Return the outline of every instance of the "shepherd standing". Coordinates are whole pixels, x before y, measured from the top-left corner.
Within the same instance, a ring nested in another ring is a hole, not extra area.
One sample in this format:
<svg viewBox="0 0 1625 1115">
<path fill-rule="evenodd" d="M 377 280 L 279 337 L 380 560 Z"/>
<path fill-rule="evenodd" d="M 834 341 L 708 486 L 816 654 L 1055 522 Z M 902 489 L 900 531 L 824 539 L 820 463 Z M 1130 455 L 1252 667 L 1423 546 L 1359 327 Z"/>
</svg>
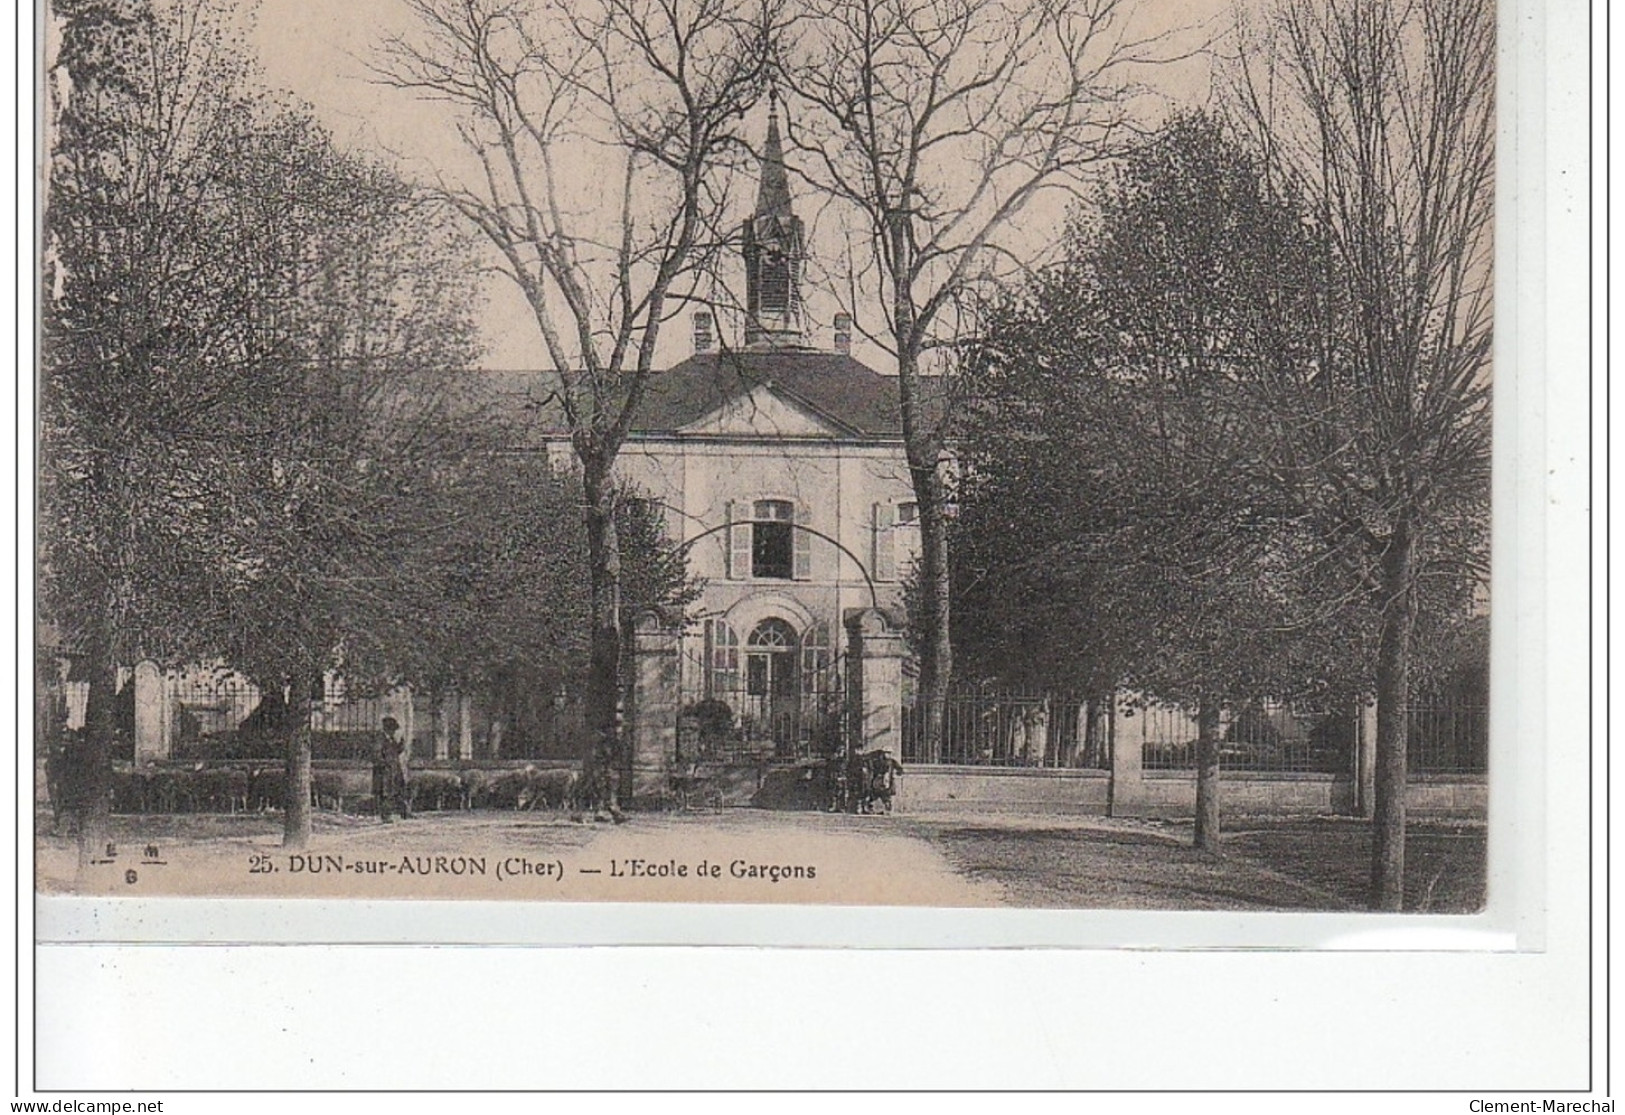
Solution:
<svg viewBox="0 0 1625 1115">
<path fill-rule="evenodd" d="M 407 794 L 409 775 L 409 760 L 400 724 L 394 717 L 386 716 L 380 721 L 384 736 L 374 758 L 373 769 L 373 793 L 382 822 L 389 823 L 397 812 L 404 818 L 410 818 L 412 814 Z"/>
</svg>

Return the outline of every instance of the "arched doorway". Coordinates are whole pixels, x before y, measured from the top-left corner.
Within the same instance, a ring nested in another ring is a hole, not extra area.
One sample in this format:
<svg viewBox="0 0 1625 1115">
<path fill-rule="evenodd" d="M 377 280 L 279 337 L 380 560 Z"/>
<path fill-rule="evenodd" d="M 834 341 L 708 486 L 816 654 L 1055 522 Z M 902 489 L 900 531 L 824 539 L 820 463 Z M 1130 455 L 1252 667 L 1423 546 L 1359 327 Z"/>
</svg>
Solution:
<svg viewBox="0 0 1625 1115">
<path fill-rule="evenodd" d="M 786 751 L 794 747 L 800 716 L 799 638 L 787 621 L 770 616 L 758 623 L 745 641 L 745 713 L 749 733 L 758 739 L 771 740 L 777 750 Z"/>
</svg>

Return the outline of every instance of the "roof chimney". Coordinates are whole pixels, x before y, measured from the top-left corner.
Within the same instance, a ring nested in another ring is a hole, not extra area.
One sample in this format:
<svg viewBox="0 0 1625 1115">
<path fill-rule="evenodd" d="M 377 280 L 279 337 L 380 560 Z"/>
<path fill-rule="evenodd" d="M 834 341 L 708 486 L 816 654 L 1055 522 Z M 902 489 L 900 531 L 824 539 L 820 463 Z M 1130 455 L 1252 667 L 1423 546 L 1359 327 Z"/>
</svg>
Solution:
<svg viewBox="0 0 1625 1115">
<path fill-rule="evenodd" d="M 716 345 L 713 323 L 713 315 L 707 311 L 698 311 L 693 314 L 693 334 L 694 352 L 699 353 L 705 353 L 715 351 Z"/>
<path fill-rule="evenodd" d="M 850 314 L 842 312 L 835 315 L 834 322 L 834 347 L 837 352 L 844 355 L 850 355 L 852 346 L 852 318 Z"/>
</svg>

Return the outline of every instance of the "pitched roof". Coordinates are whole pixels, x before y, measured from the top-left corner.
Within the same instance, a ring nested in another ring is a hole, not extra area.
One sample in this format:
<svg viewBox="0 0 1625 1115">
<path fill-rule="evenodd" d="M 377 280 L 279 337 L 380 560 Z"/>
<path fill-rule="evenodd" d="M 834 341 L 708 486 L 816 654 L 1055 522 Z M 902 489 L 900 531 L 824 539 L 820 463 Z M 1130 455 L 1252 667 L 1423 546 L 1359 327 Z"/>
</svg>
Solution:
<svg viewBox="0 0 1625 1115">
<path fill-rule="evenodd" d="M 674 432 L 714 412 L 726 403 L 763 385 L 803 406 L 836 427 L 862 437 L 897 437 L 901 432 L 896 378 L 880 374 L 848 355 L 807 350 L 781 349 L 777 350 L 694 354 L 668 371 L 651 378 L 635 428 L 639 432 Z"/>
<path fill-rule="evenodd" d="M 726 403 L 764 385 L 808 410 L 843 432 L 862 439 L 901 437 L 897 377 L 880 374 L 848 355 L 801 349 L 696 353 L 667 371 L 650 376 L 633 430 L 634 435 L 674 434 L 722 408 Z M 530 426 L 543 434 L 557 434 L 566 429 L 556 397 L 557 375 L 551 372 L 483 372 L 498 407 L 518 418 L 527 410 L 534 416 Z M 925 384 L 929 391 L 935 381 L 927 377 Z"/>
</svg>

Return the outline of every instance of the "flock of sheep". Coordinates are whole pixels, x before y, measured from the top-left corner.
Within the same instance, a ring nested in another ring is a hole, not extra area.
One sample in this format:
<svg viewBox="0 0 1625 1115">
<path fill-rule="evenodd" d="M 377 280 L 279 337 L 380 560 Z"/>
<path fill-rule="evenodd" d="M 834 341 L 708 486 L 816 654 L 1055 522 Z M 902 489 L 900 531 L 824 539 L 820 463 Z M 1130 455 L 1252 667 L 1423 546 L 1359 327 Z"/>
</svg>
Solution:
<svg viewBox="0 0 1625 1115">
<path fill-rule="evenodd" d="M 254 812 L 282 808 L 286 784 L 282 765 L 219 768 L 137 768 L 116 773 L 112 808 L 120 813 L 227 813 Z M 489 809 L 560 810 L 576 806 L 579 772 L 569 769 L 540 769 L 528 766 L 511 770 L 425 770 L 412 773 L 407 786 L 412 810 Z M 373 810 L 371 787 L 353 773 L 317 770 L 312 777 L 311 802 L 316 808 L 344 812 L 361 812 Z"/>
</svg>

